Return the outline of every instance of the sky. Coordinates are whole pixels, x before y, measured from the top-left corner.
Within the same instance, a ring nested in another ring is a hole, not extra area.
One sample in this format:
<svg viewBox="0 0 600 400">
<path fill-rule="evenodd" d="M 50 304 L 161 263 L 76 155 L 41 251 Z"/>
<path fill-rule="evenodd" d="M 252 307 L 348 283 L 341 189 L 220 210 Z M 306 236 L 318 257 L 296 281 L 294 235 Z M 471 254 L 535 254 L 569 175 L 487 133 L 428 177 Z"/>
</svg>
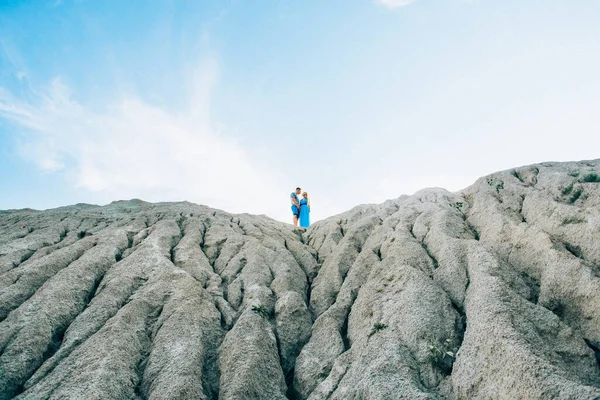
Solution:
<svg viewBox="0 0 600 400">
<path fill-rule="evenodd" d="M 114 200 L 137 198 L 153 202 L 186 200 L 237 213 L 250 212 L 290 223 L 289 193 L 299 185 L 311 195 L 311 221 L 322 219 L 363 203 L 378 203 L 429 187 L 442 187 L 455 192 L 467 187 L 483 174 L 539 162 L 600 158 L 600 2 L 596 0 L 307 0 L 151 1 L 131 0 L 1 0 L 0 5 L 0 209 L 25 208 L 44 209 L 78 203 L 107 204 Z"/>
</svg>

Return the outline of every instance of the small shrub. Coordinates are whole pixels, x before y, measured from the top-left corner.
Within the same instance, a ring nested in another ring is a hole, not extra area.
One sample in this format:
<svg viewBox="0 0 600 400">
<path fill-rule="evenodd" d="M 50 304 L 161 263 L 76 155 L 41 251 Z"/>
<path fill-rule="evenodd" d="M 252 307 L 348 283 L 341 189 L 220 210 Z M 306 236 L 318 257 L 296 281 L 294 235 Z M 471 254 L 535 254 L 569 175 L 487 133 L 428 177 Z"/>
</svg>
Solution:
<svg viewBox="0 0 600 400">
<path fill-rule="evenodd" d="M 568 174 L 569 176 L 577 178 L 575 177 L 577 177 L 581 174 L 580 173 L 579 171 L 570 171 Z"/>
<path fill-rule="evenodd" d="M 459 210 L 460 211 L 464 204 L 463 202 L 455 202 L 453 206 L 455 208 Z M 451 205 L 452 207 L 452 204 Z"/>
<path fill-rule="evenodd" d="M 488 185 L 494 187 L 496 191 L 499 195 L 500 191 L 500 190 L 504 189 L 504 183 L 503 181 L 494 179 L 490 177 L 488 177 L 487 180 Z"/>
<path fill-rule="evenodd" d="M 561 192 L 563 196 L 567 196 L 568 195 L 572 192 L 574 184 L 572 183 L 562 189 Z"/>
<path fill-rule="evenodd" d="M 65 240 L 63 239 L 68 235 L 69 231 L 67 228 L 62 228 L 62 229 L 59 233 L 59 241 Z"/>
<path fill-rule="evenodd" d="M 430 353 L 429 357 L 430 361 L 437 365 L 441 368 L 446 370 L 450 369 L 456 357 L 456 353 L 458 349 L 456 345 L 456 338 L 453 334 L 442 342 L 436 339 L 427 339 Z"/>
<path fill-rule="evenodd" d="M 501 189 L 504 189 L 504 183 L 502 180 L 500 183 L 496 185 L 496 190 L 499 195 Z"/>
<path fill-rule="evenodd" d="M 256 305 L 252 306 L 252 311 L 256 312 L 264 318 L 268 318 L 270 315 L 269 309 L 266 306 L 262 305 Z"/>
<path fill-rule="evenodd" d="M 567 217 L 565 217 L 562 222 L 562 225 L 574 224 L 585 223 L 586 221 L 586 219 L 581 217 L 571 216 Z"/>
<path fill-rule="evenodd" d="M 373 328 L 369 336 L 371 336 L 387 328 L 388 327 L 386 324 L 378 322 L 373 325 Z"/>
<path fill-rule="evenodd" d="M 594 173 L 588 173 L 590 174 L 586 174 L 583 178 L 583 182 L 587 182 L 598 183 L 600 182 L 600 177 L 598 174 Z"/>
<path fill-rule="evenodd" d="M 576 202 L 581 196 L 583 193 L 583 189 L 580 187 L 579 187 L 573 191 L 571 196 L 569 199 L 569 203 L 572 204 Z"/>
</svg>

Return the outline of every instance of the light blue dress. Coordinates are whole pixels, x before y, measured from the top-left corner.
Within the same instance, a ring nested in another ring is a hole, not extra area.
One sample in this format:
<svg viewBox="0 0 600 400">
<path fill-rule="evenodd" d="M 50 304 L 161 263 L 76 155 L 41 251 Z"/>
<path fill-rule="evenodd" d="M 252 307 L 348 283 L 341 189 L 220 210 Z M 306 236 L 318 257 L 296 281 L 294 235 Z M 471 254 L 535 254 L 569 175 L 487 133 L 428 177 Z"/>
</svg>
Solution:
<svg viewBox="0 0 600 400">
<path fill-rule="evenodd" d="M 302 227 L 308 228 L 310 225 L 310 208 L 308 204 L 308 200 L 304 198 L 300 201 L 300 212 L 299 225 Z"/>
</svg>

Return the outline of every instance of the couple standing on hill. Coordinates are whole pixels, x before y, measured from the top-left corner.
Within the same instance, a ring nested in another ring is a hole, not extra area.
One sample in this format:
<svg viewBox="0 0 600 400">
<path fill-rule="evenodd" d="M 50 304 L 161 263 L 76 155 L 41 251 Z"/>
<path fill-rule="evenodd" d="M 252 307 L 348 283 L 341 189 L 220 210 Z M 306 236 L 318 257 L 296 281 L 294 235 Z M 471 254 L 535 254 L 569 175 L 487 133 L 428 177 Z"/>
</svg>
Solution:
<svg viewBox="0 0 600 400">
<path fill-rule="evenodd" d="M 295 191 L 290 194 L 291 206 L 292 211 L 293 215 L 293 222 L 294 226 L 298 226 L 298 222 L 301 226 L 306 228 L 310 226 L 310 201 L 307 192 L 302 192 L 301 188 L 297 187 Z M 302 198 L 300 201 L 298 196 L 302 193 Z"/>
</svg>

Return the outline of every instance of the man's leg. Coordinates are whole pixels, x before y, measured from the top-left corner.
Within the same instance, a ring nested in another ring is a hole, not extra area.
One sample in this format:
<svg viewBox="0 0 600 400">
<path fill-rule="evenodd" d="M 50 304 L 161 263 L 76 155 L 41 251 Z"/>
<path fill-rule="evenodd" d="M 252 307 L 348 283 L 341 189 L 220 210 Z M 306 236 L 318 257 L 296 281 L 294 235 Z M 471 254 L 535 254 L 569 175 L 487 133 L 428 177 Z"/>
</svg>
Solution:
<svg viewBox="0 0 600 400">
<path fill-rule="evenodd" d="M 298 227 L 298 216 L 295 214 L 294 213 L 293 222 L 294 226 Z"/>
</svg>

